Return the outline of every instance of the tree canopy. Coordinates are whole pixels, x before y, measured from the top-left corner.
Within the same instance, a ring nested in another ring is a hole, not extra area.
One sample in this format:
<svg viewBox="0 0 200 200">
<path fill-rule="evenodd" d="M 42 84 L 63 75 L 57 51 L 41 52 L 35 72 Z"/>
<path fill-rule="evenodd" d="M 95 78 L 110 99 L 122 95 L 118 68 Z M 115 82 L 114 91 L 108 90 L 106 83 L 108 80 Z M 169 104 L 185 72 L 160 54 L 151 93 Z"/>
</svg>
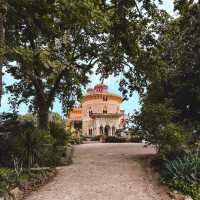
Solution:
<svg viewBox="0 0 200 200">
<path fill-rule="evenodd" d="M 133 118 L 133 121 L 137 124 L 137 128 L 143 135 L 145 140 L 150 143 L 158 145 L 160 150 L 167 152 L 172 152 L 186 150 L 186 146 L 192 146 L 199 142 L 200 128 L 199 130 L 200 111 L 199 113 L 200 105 L 200 90 L 199 86 L 200 76 L 199 66 L 200 32 L 199 25 L 200 4 L 186 1 L 187 2 L 176 1 L 176 8 L 179 12 L 180 16 L 171 21 L 166 27 L 165 31 L 159 38 L 159 42 L 156 48 L 157 56 L 157 65 L 155 65 L 155 71 L 154 75 L 150 80 L 145 94 L 142 99 L 142 107 L 141 112 L 136 114 Z"/>
<path fill-rule="evenodd" d="M 113 0 L 105 3 L 105 9 L 109 17 L 109 24 L 106 44 L 100 58 L 101 62 L 96 73 L 101 73 L 105 78 L 112 74 L 116 76 L 120 74 L 124 77 L 120 80 L 120 88 L 124 96 L 129 93 L 131 96 L 133 91 L 137 91 L 143 93 L 146 86 L 149 80 L 149 78 L 153 73 L 155 64 L 157 60 L 155 56 L 155 47 L 157 43 L 158 36 L 162 33 L 163 29 L 170 18 L 166 11 L 158 8 L 158 1 L 149 1 L 143 0 L 139 1 L 127 0 L 128 1 Z"/>
<path fill-rule="evenodd" d="M 99 47 L 103 39 L 104 41 L 103 33 L 106 22 L 106 20 L 100 9 L 98 1 L 89 0 L 81 1 L 59 0 L 36 0 L 25 1 L 27 0 L 18 1 L 8 0 L 8 10 L 6 28 L 6 45 L 2 52 L 7 59 L 7 71 L 17 80 L 14 85 L 7 87 L 12 94 L 11 103 L 15 109 L 22 102 L 30 104 L 29 108 L 34 112 L 37 112 L 39 116 L 39 123 L 41 128 L 46 128 L 48 123 L 47 115 L 54 101 L 56 97 L 61 101 L 65 112 L 70 108 L 81 95 L 81 87 L 85 85 L 88 81 L 88 74 L 95 63 L 99 52 Z"/>
</svg>

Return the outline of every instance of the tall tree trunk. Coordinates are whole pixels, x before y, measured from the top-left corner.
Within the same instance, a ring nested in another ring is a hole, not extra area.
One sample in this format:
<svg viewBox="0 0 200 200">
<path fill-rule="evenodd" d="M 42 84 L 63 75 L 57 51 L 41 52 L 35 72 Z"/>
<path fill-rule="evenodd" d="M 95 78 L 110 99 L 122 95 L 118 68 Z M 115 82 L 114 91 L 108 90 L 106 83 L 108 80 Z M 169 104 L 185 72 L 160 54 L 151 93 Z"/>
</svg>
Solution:
<svg viewBox="0 0 200 200">
<path fill-rule="evenodd" d="M 38 109 L 38 118 L 39 128 L 41 129 L 48 130 L 49 126 L 48 127 L 49 123 L 48 125 L 49 117 L 49 109 L 45 102 L 39 102 Z"/>
<path fill-rule="evenodd" d="M 37 119 L 38 127 L 41 129 L 48 130 L 49 126 L 48 127 L 49 117 L 49 107 L 48 100 L 46 96 L 44 91 L 44 87 L 41 79 L 39 78 L 34 78 L 33 81 L 35 88 L 36 92 L 35 101 L 34 105 L 36 110 L 37 110 Z"/>
<path fill-rule="evenodd" d="M 5 39 L 5 27 L 6 13 L 7 7 L 6 0 L 0 0 L 0 48 L 4 47 Z M 3 86 L 2 81 L 2 75 L 3 61 L 4 61 L 3 57 L 0 57 L 0 105 L 1 103 L 1 98 L 3 89 L 2 84 Z"/>
</svg>

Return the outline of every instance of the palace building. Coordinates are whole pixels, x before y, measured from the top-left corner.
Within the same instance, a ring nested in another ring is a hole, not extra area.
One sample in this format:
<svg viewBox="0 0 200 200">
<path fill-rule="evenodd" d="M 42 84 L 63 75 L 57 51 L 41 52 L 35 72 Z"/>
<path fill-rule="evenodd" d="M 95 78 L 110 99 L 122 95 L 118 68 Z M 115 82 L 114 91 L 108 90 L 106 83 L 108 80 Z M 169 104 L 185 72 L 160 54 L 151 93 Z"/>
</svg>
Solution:
<svg viewBox="0 0 200 200">
<path fill-rule="evenodd" d="M 80 132 L 86 136 L 90 136 L 105 135 L 114 136 L 118 129 L 123 129 L 125 120 L 124 119 L 124 111 L 120 109 L 120 105 L 122 101 L 122 97 L 112 93 L 108 92 L 108 86 L 103 84 L 98 84 L 93 88 L 89 88 L 86 95 L 82 98 L 80 107 L 75 107 L 69 112 L 68 116 L 67 125 L 67 129 L 71 129 L 76 130 Z"/>
</svg>

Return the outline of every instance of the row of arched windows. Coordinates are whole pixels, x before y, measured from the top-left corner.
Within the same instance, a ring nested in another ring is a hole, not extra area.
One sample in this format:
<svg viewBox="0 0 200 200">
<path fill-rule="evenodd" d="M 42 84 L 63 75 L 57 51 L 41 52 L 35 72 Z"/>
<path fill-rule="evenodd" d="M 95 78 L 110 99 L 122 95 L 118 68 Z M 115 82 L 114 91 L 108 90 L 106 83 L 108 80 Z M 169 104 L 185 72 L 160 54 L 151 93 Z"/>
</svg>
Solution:
<svg viewBox="0 0 200 200">
<path fill-rule="evenodd" d="M 104 106 L 103 109 L 102 113 L 103 111 L 103 115 L 104 114 L 108 113 L 107 108 L 107 106 Z M 92 108 L 90 106 L 89 111 L 89 115 L 93 114 Z M 118 113 L 120 110 L 119 106 L 118 108 L 117 106 L 116 112 Z"/>
<path fill-rule="evenodd" d="M 107 112 L 107 107 L 105 105 L 103 109 L 103 114 L 106 114 Z M 93 112 L 90 106 L 89 110 L 89 114 L 88 112 L 89 116 L 92 114 L 93 114 Z"/>
<path fill-rule="evenodd" d="M 110 135 L 111 133 L 112 136 L 115 135 L 116 130 L 115 126 L 110 127 L 109 125 L 104 126 L 106 127 L 100 126 L 100 134 L 103 135 L 103 134 Z"/>
<path fill-rule="evenodd" d="M 110 127 L 109 125 L 104 126 L 106 127 L 100 126 L 99 131 L 100 131 L 100 135 L 109 135 L 114 136 L 116 132 L 116 130 L 115 126 Z M 93 129 L 91 128 L 89 128 L 88 132 L 89 136 L 93 136 Z"/>
</svg>

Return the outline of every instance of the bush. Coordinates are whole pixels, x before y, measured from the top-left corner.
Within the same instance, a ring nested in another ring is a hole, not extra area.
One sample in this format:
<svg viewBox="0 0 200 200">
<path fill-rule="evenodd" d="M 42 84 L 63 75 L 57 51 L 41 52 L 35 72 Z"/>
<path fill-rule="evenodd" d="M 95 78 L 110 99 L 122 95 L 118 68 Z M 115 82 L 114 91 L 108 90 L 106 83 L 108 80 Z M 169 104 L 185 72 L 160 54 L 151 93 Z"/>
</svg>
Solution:
<svg viewBox="0 0 200 200">
<path fill-rule="evenodd" d="M 105 137 L 105 140 L 103 140 L 107 143 L 122 143 L 126 142 L 126 138 L 119 137 L 113 136 L 109 136 Z"/>
<path fill-rule="evenodd" d="M 18 186 L 21 189 L 27 189 L 27 186 L 30 185 L 31 187 L 31 189 L 41 184 L 41 181 L 44 177 L 45 179 L 48 177 L 52 176 L 53 173 L 55 173 L 55 169 L 51 168 L 43 169 L 34 169 L 29 171 L 25 170 L 18 176 L 16 175 L 15 171 L 10 169 L 4 168 L 0 168 L 0 197 L 5 195 L 5 194 L 9 193 L 10 190 Z"/>
<path fill-rule="evenodd" d="M 66 146 L 69 140 L 70 140 L 70 136 L 66 131 L 64 128 L 64 127 L 57 123 L 52 123 L 54 122 L 50 123 L 50 135 L 53 137 L 54 141 L 54 145 L 59 146 Z"/>
<path fill-rule="evenodd" d="M 0 196 L 4 195 L 3 194 L 8 192 L 12 186 L 14 186 L 16 182 L 16 175 L 14 171 L 14 170 L 7 169 L 1 168 L 0 169 Z"/>
<path fill-rule="evenodd" d="M 15 121 L 15 128 L 12 128 L 8 129 L 9 133 L 10 134 L 1 136 L 0 145 L 0 165 L 2 166 L 9 167 L 13 167 L 13 159 L 16 158 L 22 160 L 23 164 L 24 167 L 28 167 L 29 168 L 35 165 L 35 164 L 39 164 L 43 162 L 43 159 L 45 151 L 45 145 L 50 144 L 53 142 L 52 138 L 47 131 L 42 130 L 35 128 L 31 122 L 25 122 Z"/>
<path fill-rule="evenodd" d="M 91 141 L 100 141 L 100 138 L 103 136 L 100 135 L 95 136 L 91 137 Z"/>
<path fill-rule="evenodd" d="M 26 120 L 22 121 L 18 120 L 17 118 L 7 114 L 1 122 L 0 127 L 5 134 L 0 135 L 0 166 L 5 167 L 13 168 L 13 161 L 16 157 L 22 163 L 24 168 L 30 168 L 36 166 L 53 166 L 58 165 L 62 157 L 65 156 L 65 151 L 66 151 L 65 147 L 70 140 L 71 135 L 67 134 L 63 126 L 56 124 L 50 123 L 50 131 L 41 130 L 35 127 L 32 122 Z"/>
<path fill-rule="evenodd" d="M 178 190 L 191 196 L 196 200 L 200 200 L 200 158 L 198 154 L 189 154 L 171 161 L 167 161 L 165 165 L 165 167 L 162 171 L 161 176 L 162 174 L 162 181 L 167 184 L 171 187 Z"/>
<path fill-rule="evenodd" d="M 134 143 L 141 143 L 142 142 L 142 138 L 138 136 L 133 136 L 127 140 L 129 141 L 127 142 Z"/>
<path fill-rule="evenodd" d="M 69 136 L 69 143 L 72 144 L 82 144 L 85 138 L 84 139 L 84 135 L 83 137 L 80 133 L 78 133 L 75 131 L 69 131 L 67 132 Z"/>
</svg>

